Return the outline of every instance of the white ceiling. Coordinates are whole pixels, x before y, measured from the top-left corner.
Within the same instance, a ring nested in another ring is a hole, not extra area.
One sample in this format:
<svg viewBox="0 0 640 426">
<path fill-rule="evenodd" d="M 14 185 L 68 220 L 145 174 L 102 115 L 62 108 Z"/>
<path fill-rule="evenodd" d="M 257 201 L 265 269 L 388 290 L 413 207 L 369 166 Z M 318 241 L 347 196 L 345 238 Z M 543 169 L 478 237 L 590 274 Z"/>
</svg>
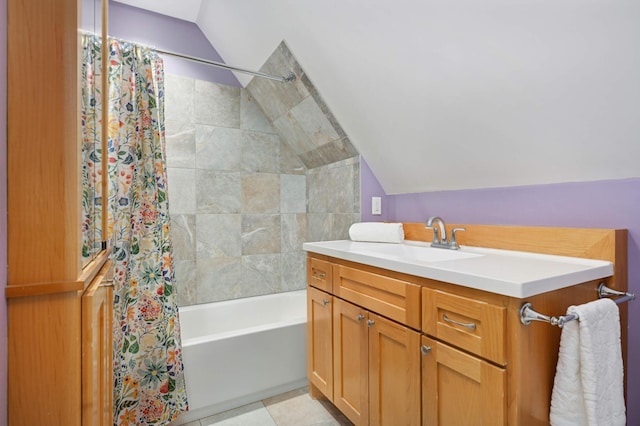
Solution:
<svg viewBox="0 0 640 426">
<path fill-rule="evenodd" d="M 397 193 L 640 177 L 640 2 L 633 0 L 370 0 L 289 1 L 285 0 L 207 0 L 201 3 L 195 22 L 227 63 L 257 70 L 284 38 L 293 52 L 356 147 L 361 152 L 388 193 Z M 149 3 L 148 8 L 168 15 L 172 0 L 126 0 L 130 5 Z M 189 2 L 181 1 L 176 9 L 197 9 Z M 247 76 L 237 75 L 243 85 L 249 81 Z"/>
</svg>

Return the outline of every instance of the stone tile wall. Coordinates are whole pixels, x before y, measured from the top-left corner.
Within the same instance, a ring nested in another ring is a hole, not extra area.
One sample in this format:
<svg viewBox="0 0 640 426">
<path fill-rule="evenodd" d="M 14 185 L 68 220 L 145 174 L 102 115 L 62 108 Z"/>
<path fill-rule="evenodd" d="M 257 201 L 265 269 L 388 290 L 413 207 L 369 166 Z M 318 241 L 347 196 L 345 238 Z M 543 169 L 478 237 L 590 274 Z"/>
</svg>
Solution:
<svg viewBox="0 0 640 426">
<path fill-rule="evenodd" d="M 282 83 L 256 77 L 248 84 L 247 89 L 262 109 L 280 136 L 291 148 L 306 167 L 311 169 L 335 163 L 359 155 L 357 151 L 313 84 L 284 41 L 283 41 L 266 61 L 260 71 L 274 75 L 287 76 L 292 72 L 296 78 L 292 82 Z"/>
<path fill-rule="evenodd" d="M 180 306 L 300 289 L 305 287 L 305 254 L 302 250 L 302 242 L 348 238 L 348 227 L 359 218 L 359 156 L 310 169 L 305 165 L 300 156 L 281 136 L 248 90 L 178 76 L 166 75 L 166 141 L 172 233 L 179 302 Z"/>
</svg>

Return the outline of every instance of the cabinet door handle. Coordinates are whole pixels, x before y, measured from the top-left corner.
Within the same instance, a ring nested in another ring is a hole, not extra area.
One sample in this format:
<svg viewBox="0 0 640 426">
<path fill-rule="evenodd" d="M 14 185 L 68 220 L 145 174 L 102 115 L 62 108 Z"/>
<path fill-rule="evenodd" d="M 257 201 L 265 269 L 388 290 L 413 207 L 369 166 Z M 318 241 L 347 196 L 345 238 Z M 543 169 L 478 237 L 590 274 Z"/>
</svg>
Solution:
<svg viewBox="0 0 640 426">
<path fill-rule="evenodd" d="M 326 273 L 322 272 L 314 272 L 313 275 L 314 278 L 321 279 L 325 279 L 326 277 Z"/>
<path fill-rule="evenodd" d="M 446 314 L 442 314 L 442 318 L 444 321 L 467 328 L 473 331 L 477 328 L 475 323 L 462 323 L 451 319 L 446 316 Z"/>
<path fill-rule="evenodd" d="M 359 323 L 366 317 L 362 314 L 359 314 L 356 318 Z"/>
<path fill-rule="evenodd" d="M 424 355 L 426 355 L 430 353 L 432 349 L 430 346 L 422 345 L 421 348 L 421 353 Z"/>
<path fill-rule="evenodd" d="M 372 327 L 375 323 L 375 321 L 373 320 L 368 320 L 367 322 L 367 326 L 370 327 Z"/>
<path fill-rule="evenodd" d="M 325 307 L 327 305 L 331 302 L 327 299 L 323 299 L 322 302 Z"/>
</svg>

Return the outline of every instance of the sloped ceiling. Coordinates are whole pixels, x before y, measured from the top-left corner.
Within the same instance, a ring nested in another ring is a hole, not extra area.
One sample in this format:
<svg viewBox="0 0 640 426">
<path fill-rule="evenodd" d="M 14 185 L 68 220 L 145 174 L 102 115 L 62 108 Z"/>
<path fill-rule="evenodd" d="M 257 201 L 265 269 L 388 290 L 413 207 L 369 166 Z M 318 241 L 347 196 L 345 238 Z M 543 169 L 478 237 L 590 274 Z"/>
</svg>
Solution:
<svg viewBox="0 0 640 426">
<path fill-rule="evenodd" d="M 385 0 L 328 0 L 309 2 L 278 0 L 208 0 L 201 3 L 196 23 L 227 63 L 258 69 L 284 39 L 357 149 L 362 154 L 388 194 L 640 177 L 640 2 L 633 0 Z M 249 84 L 248 76 L 237 75 L 243 84 Z"/>
</svg>

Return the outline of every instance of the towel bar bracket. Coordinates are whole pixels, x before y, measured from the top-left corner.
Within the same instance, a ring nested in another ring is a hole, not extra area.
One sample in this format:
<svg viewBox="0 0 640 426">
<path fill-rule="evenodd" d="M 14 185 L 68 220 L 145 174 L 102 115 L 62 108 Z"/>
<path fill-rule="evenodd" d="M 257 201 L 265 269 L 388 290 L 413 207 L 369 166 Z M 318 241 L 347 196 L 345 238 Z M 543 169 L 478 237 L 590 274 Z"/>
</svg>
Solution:
<svg viewBox="0 0 640 426">
<path fill-rule="evenodd" d="M 535 311 L 531 303 L 528 302 L 523 304 L 519 311 L 520 316 L 520 320 L 523 325 L 528 325 L 533 321 L 546 322 L 561 329 L 567 322 L 579 319 L 578 315 L 571 314 L 559 317 L 543 315 Z M 598 295 L 599 298 L 612 297 L 618 297 L 614 300 L 617 305 L 631 300 L 635 300 L 635 294 L 633 293 L 623 292 L 611 289 L 605 286 L 604 283 L 600 283 L 597 289 Z"/>
</svg>

